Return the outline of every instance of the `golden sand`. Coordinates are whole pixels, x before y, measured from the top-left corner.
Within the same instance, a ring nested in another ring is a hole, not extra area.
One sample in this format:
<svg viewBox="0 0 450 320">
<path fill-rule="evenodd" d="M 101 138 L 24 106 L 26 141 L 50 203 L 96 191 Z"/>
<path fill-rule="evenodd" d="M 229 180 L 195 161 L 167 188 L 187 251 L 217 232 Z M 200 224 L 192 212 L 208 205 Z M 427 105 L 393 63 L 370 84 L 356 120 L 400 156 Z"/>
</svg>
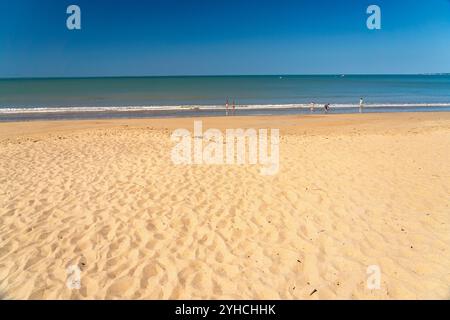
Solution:
<svg viewBox="0 0 450 320">
<path fill-rule="evenodd" d="M 205 165 L 201 166 L 174 166 L 170 158 L 171 147 L 170 134 L 174 128 L 192 129 L 193 119 L 153 119 L 1 123 L 0 129 L 0 297 L 8 299 L 196 299 L 201 298 L 224 299 L 405 299 L 450 299 L 450 113 L 399 114 L 202 118 L 205 127 L 223 128 L 277 128 L 281 129 L 279 173 L 273 176 L 260 175 L 258 166 Z M 367 267 L 378 264 L 381 271 L 381 286 L 378 291 L 367 288 Z M 67 267 L 77 265 L 81 271 L 81 288 L 72 290 L 67 287 Z"/>
</svg>

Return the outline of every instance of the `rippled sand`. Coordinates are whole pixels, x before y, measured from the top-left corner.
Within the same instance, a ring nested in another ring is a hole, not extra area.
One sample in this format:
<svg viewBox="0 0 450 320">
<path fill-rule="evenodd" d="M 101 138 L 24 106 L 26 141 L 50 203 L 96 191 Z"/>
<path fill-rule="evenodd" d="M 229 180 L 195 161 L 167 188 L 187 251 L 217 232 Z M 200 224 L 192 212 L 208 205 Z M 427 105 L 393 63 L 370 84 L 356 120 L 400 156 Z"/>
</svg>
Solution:
<svg viewBox="0 0 450 320">
<path fill-rule="evenodd" d="M 8 299 L 110 299 L 114 298 L 161 299 L 193 299 L 202 298 L 259 299 L 450 298 L 450 113 L 428 113 L 422 114 L 339 115 L 315 116 L 204 118 L 204 126 L 224 129 L 229 127 L 280 128 L 280 172 L 274 176 L 261 176 L 258 166 L 173 166 L 170 158 L 172 129 L 183 127 L 192 130 L 193 119 L 71 121 L 19 123 L 0 123 L 0 297 Z M 81 270 L 81 289 L 68 290 L 66 268 L 76 264 Z M 368 265 L 378 265 L 381 270 L 381 289 L 367 289 Z"/>
</svg>

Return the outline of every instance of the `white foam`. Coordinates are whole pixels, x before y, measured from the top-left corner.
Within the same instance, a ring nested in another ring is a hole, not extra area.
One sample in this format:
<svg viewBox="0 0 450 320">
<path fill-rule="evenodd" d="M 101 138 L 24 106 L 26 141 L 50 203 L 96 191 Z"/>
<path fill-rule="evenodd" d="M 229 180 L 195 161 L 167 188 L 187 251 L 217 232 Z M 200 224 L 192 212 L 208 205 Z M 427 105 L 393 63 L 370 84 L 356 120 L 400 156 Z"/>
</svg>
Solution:
<svg viewBox="0 0 450 320">
<path fill-rule="evenodd" d="M 83 107 L 14 107 L 0 108 L 0 114 L 40 113 L 62 113 L 95 112 L 129 112 L 152 111 L 170 111 L 203 110 L 225 110 L 225 105 L 182 105 L 174 106 L 152 105 L 150 106 L 105 106 Z M 450 103 L 387 103 L 383 104 L 366 104 L 363 106 L 370 108 L 384 108 L 388 107 L 395 108 L 428 107 L 450 107 Z M 309 109 L 311 106 L 310 102 L 305 104 L 264 104 L 242 105 L 236 106 L 236 110 L 251 109 L 286 109 L 290 108 Z M 331 104 L 331 107 L 342 108 L 355 108 L 359 107 L 359 104 Z M 315 108 L 319 108 L 323 106 L 322 104 L 315 104 Z"/>
</svg>

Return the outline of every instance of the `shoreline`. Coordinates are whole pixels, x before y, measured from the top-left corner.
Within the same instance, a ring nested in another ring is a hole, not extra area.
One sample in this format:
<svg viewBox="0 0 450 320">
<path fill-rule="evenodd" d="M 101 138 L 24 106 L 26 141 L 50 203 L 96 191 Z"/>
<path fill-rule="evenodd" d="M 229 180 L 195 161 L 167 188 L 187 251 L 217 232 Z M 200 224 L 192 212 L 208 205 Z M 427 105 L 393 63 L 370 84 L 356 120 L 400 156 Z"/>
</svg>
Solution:
<svg viewBox="0 0 450 320">
<path fill-rule="evenodd" d="M 0 123 L 5 122 L 28 121 L 57 120 L 87 120 L 144 118 L 153 119 L 178 118 L 201 117 L 216 117 L 225 116 L 226 109 L 223 107 L 199 109 L 195 108 L 153 109 L 136 109 L 126 107 L 120 110 L 113 109 L 97 110 L 95 108 L 85 108 L 81 111 L 69 110 L 72 108 L 67 108 L 63 112 L 59 107 L 52 111 L 42 110 L 31 112 L 10 112 L 0 113 Z M 281 116 L 310 115 L 355 114 L 361 113 L 359 107 L 355 106 L 337 107 L 332 105 L 330 112 L 325 112 L 322 106 L 316 105 L 312 113 L 309 107 L 287 107 L 283 106 L 271 108 L 261 108 L 257 107 L 247 108 L 236 108 L 236 116 Z M 429 112 L 450 112 L 450 104 L 439 104 L 431 105 L 413 104 L 409 106 L 380 105 L 376 107 L 370 106 L 365 106 L 361 112 L 367 114 L 384 113 L 406 113 Z M 231 115 L 227 117 L 235 117 Z"/>
</svg>

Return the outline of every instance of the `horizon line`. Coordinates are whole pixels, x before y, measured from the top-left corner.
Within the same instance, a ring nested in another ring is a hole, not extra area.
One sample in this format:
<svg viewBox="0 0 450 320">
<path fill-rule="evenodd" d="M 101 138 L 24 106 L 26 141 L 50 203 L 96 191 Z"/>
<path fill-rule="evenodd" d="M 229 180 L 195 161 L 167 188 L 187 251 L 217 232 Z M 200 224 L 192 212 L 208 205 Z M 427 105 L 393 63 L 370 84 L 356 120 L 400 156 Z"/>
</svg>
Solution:
<svg viewBox="0 0 450 320">
<path fill-rule="evenodd" d="M 450 75 L 450 72 L 429 72 L 425 73 L 331 73 L 293 74 L 282 74 L 284 73 L 276 74 L 206 74 L 166 75 L 103 75 L 81 76 L 48 76 L 26 77 L 21 76 L 7 77 L 0 77 L 0 80 L 35 80 L 43 79 L 41 80 L 50 79 L 87 79 L 110 78 L 164 78 L 187 77 L 185 78 L 194 77 L 264 77 L 271 76 L 278 77 L 287 76 L 285 77 L 294 76 L 407 76 L 430 75 Z"/>
</svg>

